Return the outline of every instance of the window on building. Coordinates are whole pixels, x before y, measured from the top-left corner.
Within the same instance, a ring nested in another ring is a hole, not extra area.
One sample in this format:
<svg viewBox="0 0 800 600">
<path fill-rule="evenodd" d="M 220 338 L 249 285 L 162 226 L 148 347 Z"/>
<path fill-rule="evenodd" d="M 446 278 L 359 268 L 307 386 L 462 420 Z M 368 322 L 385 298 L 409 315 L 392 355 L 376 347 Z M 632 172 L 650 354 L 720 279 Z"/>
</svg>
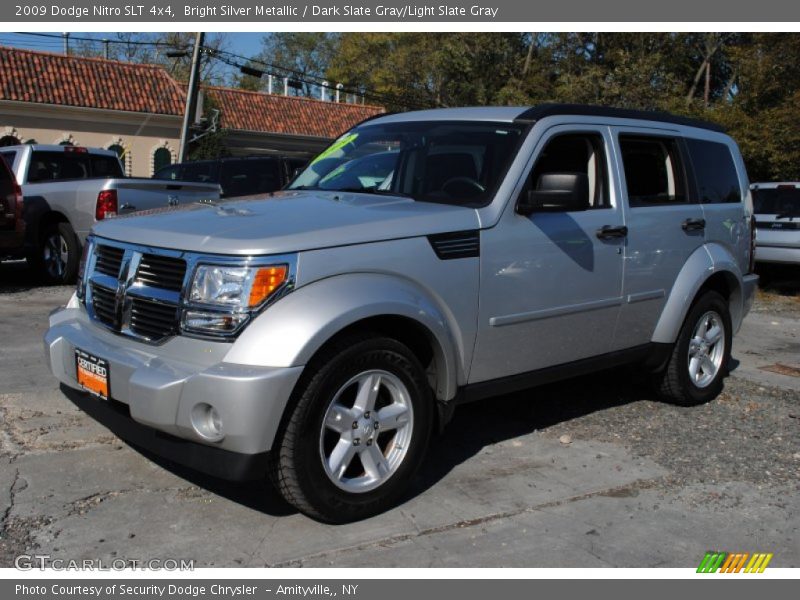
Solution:
<svg viewBox="0 0 800 600">
<path fill-rule="evenodd" d="M 156 172 L 171 164 L 172 164 L 172 157 L 171 153 L 168 148 L 164 147 L 156 149 L 153 155 L 153 171 Z"/>
</svg>

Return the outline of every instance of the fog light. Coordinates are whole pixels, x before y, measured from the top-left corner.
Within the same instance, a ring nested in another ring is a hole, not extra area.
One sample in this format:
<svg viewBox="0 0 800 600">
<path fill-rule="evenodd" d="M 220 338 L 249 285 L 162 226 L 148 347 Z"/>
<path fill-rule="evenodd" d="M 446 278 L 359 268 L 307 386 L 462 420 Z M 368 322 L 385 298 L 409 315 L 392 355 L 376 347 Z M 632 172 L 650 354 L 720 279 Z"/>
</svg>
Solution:
<svg viewBox="0 0 800 600">
<path fill-rule="evenodd" d="M 207 403 L 198 403 L 192 408 L 191 415 L 191 422 L 196 432 L 202 437 L 210 441 L 220 441 L 224 436 L 221 417 L 216 409 Z"/>
</svg>

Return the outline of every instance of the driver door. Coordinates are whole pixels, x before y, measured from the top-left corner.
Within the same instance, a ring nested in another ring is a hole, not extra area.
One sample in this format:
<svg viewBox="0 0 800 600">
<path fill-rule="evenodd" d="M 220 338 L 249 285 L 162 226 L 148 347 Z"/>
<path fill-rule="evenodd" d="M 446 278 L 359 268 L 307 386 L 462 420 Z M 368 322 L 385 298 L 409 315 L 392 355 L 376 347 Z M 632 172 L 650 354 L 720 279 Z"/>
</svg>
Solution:
<svg viewBox="0 0 800 600">
<path fill-rule="evenodd" d="M 476 383 L 520 374 L 603 354 L 609 352 L 622 300 L 622 276 L 624 236 L 623 216 L 617 193 L 618 186 L 610 161 L 612 145 L 608 128 L 600 126 L 554 126 L 539 141 L 523 193 L 562 181 L 581 179 L 583 196 L 579 206 L 551 204 L 524 216 L 515 210 L 516 202 L 507 207 L 497 226 L 481 232 L 481 286 L 477 345 L 468 383 Z M 551 196 L 557 200 L 559 190 L 551 190 Z"/>
</svg>

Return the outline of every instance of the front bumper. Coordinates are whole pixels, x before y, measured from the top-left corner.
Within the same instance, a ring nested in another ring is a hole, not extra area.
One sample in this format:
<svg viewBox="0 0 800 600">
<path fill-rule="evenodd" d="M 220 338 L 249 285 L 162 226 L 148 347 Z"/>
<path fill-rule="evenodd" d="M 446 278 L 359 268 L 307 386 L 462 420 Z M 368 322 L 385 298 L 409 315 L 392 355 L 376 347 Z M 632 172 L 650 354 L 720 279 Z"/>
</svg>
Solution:
<svg viewBox="0 0 800 600">
<path fill-rule="evenodd" d="M 45 354 L 52 372 L 63 384 L 75 390 L 83 390 L 76 380 L 75 347 L 109 361 L 109 393 L 113 400 L 127 406 L 128 419 L 157 431 L 204 446 L 242 455 L 258 455 L 270 450 L 289 397 L 302 371 L 302 367 L 280 368 L 247 366 L 224 362 L 224 357 L 233 344 L 200 340 L 178 336 L 159 346 L 149 345 L 119 336 L 91 322 L 84 309 L 73 300 L 67 307 L 50 314 L 50 328 L 44 336 Z M 215 407 L 221 417 L 224 436 L 219 442 L 210 442 L 194 429 L 191 420 L 191 409 L 200 402 Z M 93 398 L 92 402 L 103 403 Z"/>
</svg>

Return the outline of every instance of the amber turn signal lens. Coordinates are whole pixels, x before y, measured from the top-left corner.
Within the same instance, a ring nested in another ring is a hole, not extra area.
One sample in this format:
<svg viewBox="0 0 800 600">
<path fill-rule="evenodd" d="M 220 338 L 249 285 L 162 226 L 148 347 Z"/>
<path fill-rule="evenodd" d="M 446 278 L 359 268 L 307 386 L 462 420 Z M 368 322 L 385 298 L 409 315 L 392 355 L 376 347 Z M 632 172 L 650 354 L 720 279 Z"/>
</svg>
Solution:
<svg viewBox="0 0 800 600">
<path fill-rule="evenodd" d="M 249 307 L 254 307 L 260 304 L 274 292 L 279 287 L 284 283 L 287 277 L 288 271 L 286 265 L 259 268 L 254 278 L 249 297 Z"/>
</svg>

